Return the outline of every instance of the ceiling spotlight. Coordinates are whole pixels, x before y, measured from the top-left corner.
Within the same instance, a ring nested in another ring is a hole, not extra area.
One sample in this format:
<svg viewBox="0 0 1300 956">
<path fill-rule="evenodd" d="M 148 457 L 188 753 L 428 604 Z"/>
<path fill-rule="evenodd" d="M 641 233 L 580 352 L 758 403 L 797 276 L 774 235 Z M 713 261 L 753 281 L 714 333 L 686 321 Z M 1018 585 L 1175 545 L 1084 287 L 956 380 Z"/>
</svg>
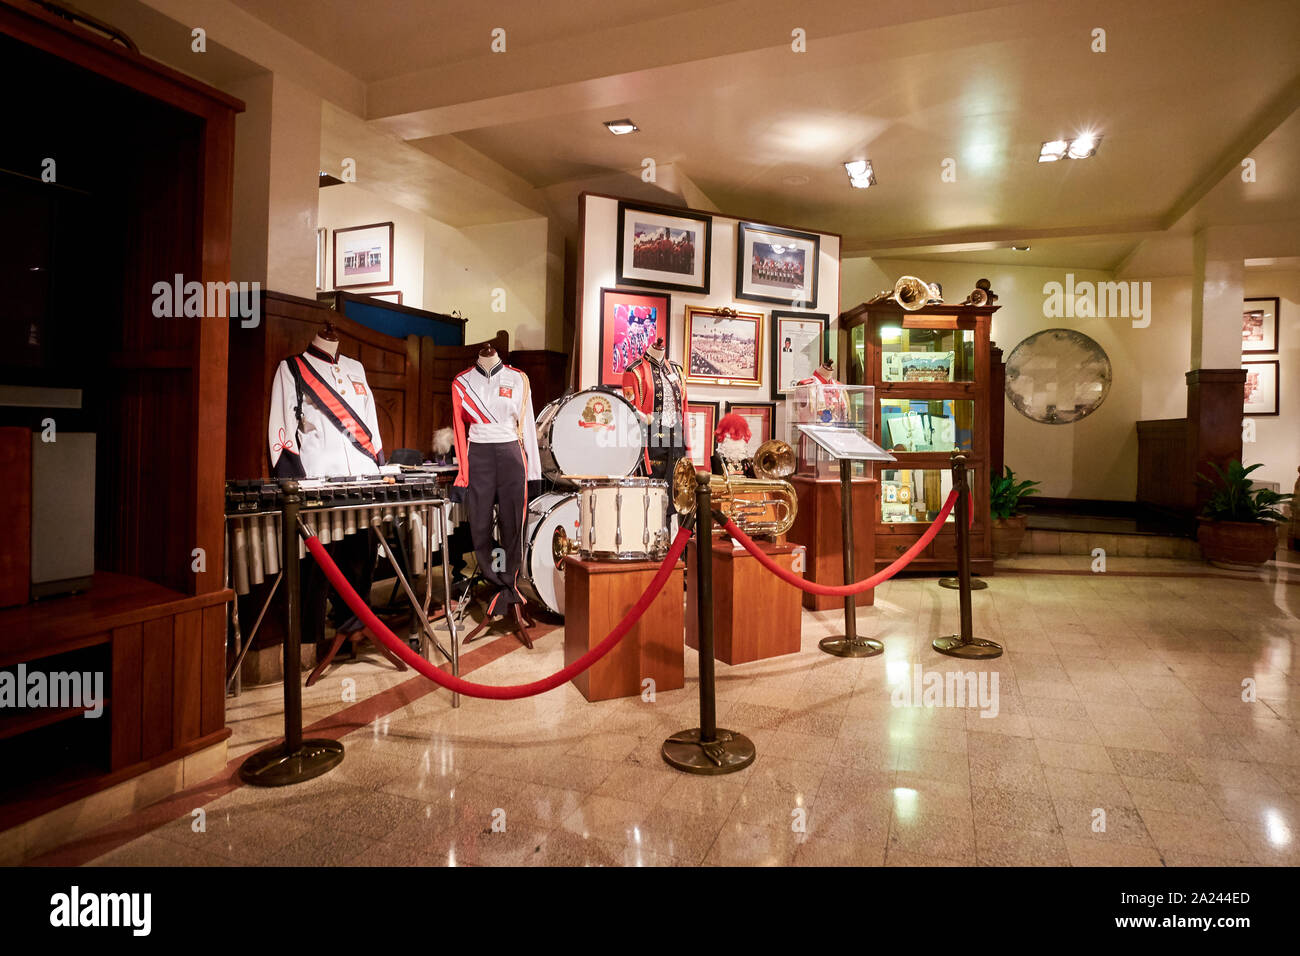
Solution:
<svg viewBox="0 0 1300 956">
<path fill-rule="evenodd" d="M 1064 158 L 1069 148 L 1069 142 L 1064 140 L 1054 140 L 1042 143 L 1038 160 L 1040 163 L 1047 162 L 1053 162 Z"/>
<path fill-rule="evenodd" d="M 618 120 L 612 121 L 607 121 L 603 124 L 612 133 L 616 135 L 626 135 L 638 131 L 638 127 L 629 119 L 626 118 Z"/>
<path fill-rule="evenodd" d="M 1067 155 L 1072 159 L 1081 159 L 1088 158 L 1095 154 L 1101 137 L 1092 133 L 1084 133 L 1075 138 L 1070 144 Z"/>
<path fill-rule="evenodd" d="M 1064 158 L 1075 159 L 1084 159 L 1093 156 L 1096 152 L 1102 136 L 1092 132 L 1079 133 L 1073 140 L 1058 139 L 1041 143 L 1038 163 L 1054 162 Z"/>
<path fill-rule="evenodd" d="M 857 160 L 843 163 L 850 180 L 851 185 L 855 188 L 865 188 L 877 184 L 870 160 Z"/>
<path fill-rule="evenodd" d="M 1010 248 L 1014 251 L 1022 252 L 1030 250 L 1030 246 L 1026 245 L 1020 246 L 1014 245 Z"/>
</svg>

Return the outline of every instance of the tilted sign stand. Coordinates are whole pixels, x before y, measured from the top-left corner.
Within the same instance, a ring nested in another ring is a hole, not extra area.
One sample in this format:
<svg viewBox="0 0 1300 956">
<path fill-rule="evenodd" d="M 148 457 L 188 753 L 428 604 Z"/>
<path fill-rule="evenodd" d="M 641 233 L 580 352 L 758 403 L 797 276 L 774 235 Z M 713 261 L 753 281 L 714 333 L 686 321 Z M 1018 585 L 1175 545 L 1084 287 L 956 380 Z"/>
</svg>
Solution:
<svg viewBox="0 0 1300 956">
<path fill-rule="evenodd" d="M 796 425 L 796 427 L 839 463 L 842 511 L 842 544 L 844 585 L 855 583 L 854 538 L 852 507 L 852 466 L 855 461 L 896 461 L 894 457 L 856 430 L 832 425 Z M 856 595 L 848 594 L 844 598 L 845 620 L 845 635 L 823 638 L 818 646 L 828 654 L 841 657 L 867 657 L 881 654 L 885 648 L 880 641 L 858 636 L 856 628 Z"/>
</svg>

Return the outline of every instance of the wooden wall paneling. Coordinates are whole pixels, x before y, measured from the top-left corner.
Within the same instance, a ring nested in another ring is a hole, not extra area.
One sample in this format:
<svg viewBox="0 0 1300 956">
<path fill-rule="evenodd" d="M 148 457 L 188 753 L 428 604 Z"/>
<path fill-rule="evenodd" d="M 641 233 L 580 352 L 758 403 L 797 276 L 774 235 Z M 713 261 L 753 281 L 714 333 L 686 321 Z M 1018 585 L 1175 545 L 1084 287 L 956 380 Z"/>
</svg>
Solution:
<svg viewBox="0 0 1300 956">
<path fill-rule="evenodd" d="M 422 386 L 420 351 L 420 336 L 408 335 L 405 340 L 406 347 L 404 369 L 406 380 L 406 391 L 403 406 L 404 419 L 402 428 L 403 434 L 403 445 L 394 447 L 408 447 L 429 454 L 432 445 L 431 432 L 420 431 L 420 406 Z"/>
<path fill-rule="evenodd" d="M 173 705 L 174 617 L 169 616 L 144 622 L 141 637 L 142 659 L 142 683 L 146 691 L 142 697 L 141 727 L 142 737 L 142 758 L 148 759 L 173 748 Z"/>
<path fill-rule="evenodd" d="M 416 434 L 421 442 L 432 449 L 432 437 L 435 430 L 440 426 L 436 417 L 433 377 L 436 364 L 434 352 L 435 345 L 430 337 L 419 337 L 418 342 L 418 359 L 420 387 L 417 396 L 417 417 Z"/>
<path fill-rule="evenodd" d="M 1141 504 L 1189 515 L 1195 506 L 1195 490 L 1191 477 L 1193 472 L 1189 452 L 1187 419 L 1140 421 L 1136 423 L 1138 439 L 1138 469 L 1136 501 Z"/>
<path fill-rule="evenodd" d="M 516 350 L 510 354 L 510 363 L 525 373 L 529 378 L 535 414 L 551 401 L 562 396 L 567 386 L 567 365 L 569 357 L 566 353 L 546 350 Z"/>
<path fill-rule="evenodd" d="M 171 746 L 179 746 L 200 736 L 202 696 L 202 657 L 203 651 L 202 610 L 193 610 L 176 615 L 174 619 L 172 705 L 174 718 Z"/>
<path fill-rule="evenodd" d="M 1246 375 L 1245 368 L 1227 369 L 1201 369 L 1185 372 L 1188 391 L 1187 410 L 1187 436 L 1189 459 L 1187 480 L 1191 483 L 1194 510 L 1199 510 L 1211 494 L 1211 488 L 1194 480 L 1197 474 L 1213 475 L 1211 462 L 1224 469 L 1230 460 L 1240 460 L 1242 456 L 1243 391 Z"/>
<path fill-rule="evenodd" d="M 142 625 L 134 624 L 113 629 L 111 641 L 111 663 L 109 717 L 111 724 L 110 768 L 116 770 L 143 759 L 142 740 L 143 696 L 145 692 L 142 655 Z"/>
<path fill-rule="evenodd" d="M 3 507 L 0 511 L 0 607 L 25 604 L 29 599 L 31 580 L 32 433 L 28 428 L 0 427 L 0 474 L 5 476 L 6 493 Z"/>
<path fill-rule="evenodd" d="M 201 675 L 200 734 L 205 735 L 218 731 L 225 725 L 225 698 L 226 609 L 224 605 L 213 605 L 202 610 L 201 642 Z"/>
</svg>

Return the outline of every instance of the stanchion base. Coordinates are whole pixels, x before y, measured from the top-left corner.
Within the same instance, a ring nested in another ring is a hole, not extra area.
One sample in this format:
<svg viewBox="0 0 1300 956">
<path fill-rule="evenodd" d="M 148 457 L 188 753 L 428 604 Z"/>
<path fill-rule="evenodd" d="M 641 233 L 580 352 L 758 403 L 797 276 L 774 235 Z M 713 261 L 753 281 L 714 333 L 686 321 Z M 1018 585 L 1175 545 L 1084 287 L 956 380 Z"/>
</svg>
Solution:
<svg viewBox="0 0 1300 956">
<path fill-rule="evenodd" d="M 341 742 L 325 739 L 303 740 L 299 749 L 290 754 L 283 743 L 276 747 L 253 754 L 240 766 L 239 775 L 243 782 L 250 785 L 271 787 L 291 785 L 309 780 L 327 773 L 340 763 L 344 756 L 344 747 Z"/>
<path fill-rule="evenodd" d="M 965 641 L 958 635 L 954 635 L 937 639 L 932 642 L 933 649 L 945 655 L 967 659 L 988 659 L 1000 657 L 1003 652 L 1002 646 L 994 642 L 976 638 Z"/>
<path fill-rule="evenodd" d="M 837 657 L 858 658 L 875 656 L 884 652 L 884 645 L 879 641 L 873 639 L 859 638 L 851 640 L 844 636 L 822 638 L 819 642 L 819 646 L 822 651 Z"/>
<path fill-rule="evenodd" d="M 939 578 L 938 583 L 940 587 L 953 590 L 959 590 L 960 586 L 959 579 L 954 577 Z M 989 587 L 988 582 L 976 577 L 972 577 L 970 584 L 971 590 L 979 590 L 986 589 Z"/>
<path fill-rule="evenodd" d="M 663 743 L 661 754 L 666 763 L 683 772 L 706 775 L 719 775 L 740 771 L 754 762 L 756 749 L 752 741 L 744 735 L 721 728 L 716 731 L 715 740 L 706 744 L 700 741 L 701 728 L 693 728 L 675 733 Z"/>
</svg>

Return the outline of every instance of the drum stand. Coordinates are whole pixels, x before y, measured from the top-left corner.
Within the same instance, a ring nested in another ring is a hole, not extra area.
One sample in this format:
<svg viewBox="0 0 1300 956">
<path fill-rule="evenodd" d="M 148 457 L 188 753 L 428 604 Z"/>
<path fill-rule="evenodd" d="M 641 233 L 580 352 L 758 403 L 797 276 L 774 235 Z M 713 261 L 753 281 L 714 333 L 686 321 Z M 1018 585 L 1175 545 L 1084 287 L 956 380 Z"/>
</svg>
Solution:
<svg viewBox="0 0 1300 956">
<path fill-rule="evenodd" d="M 512 631 L 520 642 L 528 649 L 533 649 L 534 646 L 527 628 L 536 626 L 536 621 L 524 610 L 522 604 L 513 604 L 510 608 L 510 623 Z M 476 640 L 493 625 L 493 619 L 485 614 L 484 619 L 471 630 L 463 640 L 463 644 L 467 645 Z"/>
</svg>

